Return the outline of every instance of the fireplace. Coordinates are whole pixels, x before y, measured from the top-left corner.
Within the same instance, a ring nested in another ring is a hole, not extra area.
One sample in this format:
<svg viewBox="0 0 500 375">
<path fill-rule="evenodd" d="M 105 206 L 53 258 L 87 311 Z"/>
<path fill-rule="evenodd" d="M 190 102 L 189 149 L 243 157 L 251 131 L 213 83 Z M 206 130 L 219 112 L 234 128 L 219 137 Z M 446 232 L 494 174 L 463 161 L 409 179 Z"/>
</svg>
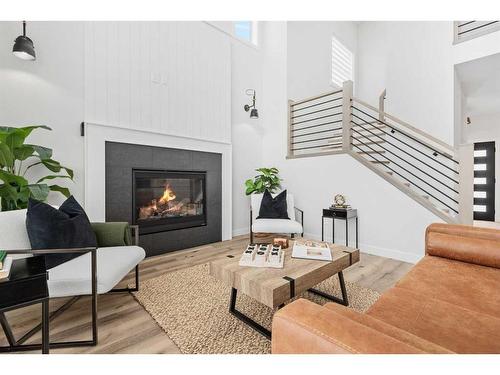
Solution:
<svg viewBox="0 0 500 375">
<path fill-rule="evenodd" d="M 150 170 L 133 169 L 133 223 L 139 225 L 141 233 L 147 234 L 207 225 L 206 204 L 206 172 Z"/>
<path fill-rule="evenodd" d="M 140 226 L 140 245 L 146 250 L 147 256 L 151 256 L 221 241 L 223 220 L 222 211 L 222 154 L 209 152 L 113 142 L 106 141 L 105 211 L 105 220 L 111 222 L 128 222 Z"/>
</svg>

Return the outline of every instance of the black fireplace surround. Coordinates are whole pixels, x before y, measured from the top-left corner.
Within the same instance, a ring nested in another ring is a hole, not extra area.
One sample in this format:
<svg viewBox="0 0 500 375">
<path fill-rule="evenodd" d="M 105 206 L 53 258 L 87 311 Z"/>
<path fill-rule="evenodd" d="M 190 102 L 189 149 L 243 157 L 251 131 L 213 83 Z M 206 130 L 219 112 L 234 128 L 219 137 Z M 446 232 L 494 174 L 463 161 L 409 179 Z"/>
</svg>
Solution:
<svg viewBox="0 0 500 375">
<path fill-rule="evenodd" d="M 222 154 L 169 148 L 110 142 L 106 142 L 106 179 L 105 183 L 106 207 L 106 221 L 126 221 L 140 226 L 140 245 L 145 249 L 148 256 L 220 241 L 222 237 Z"/>
</svg>

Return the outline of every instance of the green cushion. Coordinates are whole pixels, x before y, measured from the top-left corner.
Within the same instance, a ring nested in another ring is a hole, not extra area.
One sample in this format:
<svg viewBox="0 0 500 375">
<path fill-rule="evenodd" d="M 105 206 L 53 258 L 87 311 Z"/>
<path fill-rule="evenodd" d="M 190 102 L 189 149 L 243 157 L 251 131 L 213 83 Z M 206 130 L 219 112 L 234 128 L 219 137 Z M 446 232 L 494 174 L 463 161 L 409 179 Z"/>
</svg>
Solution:
<svg viewBox="0 0 500 375">
<path fill-rule="evenodd" d="M 126 222 L 107 222 L 105 223 L 91 223 L 93 229 L 95 233 L 97 240 L 98 246 L 101 247 L 124 246 L 128 246 L 132 244 L 131 232 L 129 224 Z"/>
</svg>

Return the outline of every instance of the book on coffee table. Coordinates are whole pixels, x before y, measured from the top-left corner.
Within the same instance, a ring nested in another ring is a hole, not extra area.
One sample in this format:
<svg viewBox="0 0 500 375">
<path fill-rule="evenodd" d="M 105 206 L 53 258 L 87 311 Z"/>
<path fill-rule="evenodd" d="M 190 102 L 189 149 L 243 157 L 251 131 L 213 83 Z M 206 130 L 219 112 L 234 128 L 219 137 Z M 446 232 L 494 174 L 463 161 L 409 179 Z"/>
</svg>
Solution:
<svg viewBox="0 0 500 375">
<path fill-rule="evenodd" d="M 326 242 L 310 240 L 296 239 L 294 243 L 292 251 L 292 257 L 297 258 L 313 260 L 332 261 L 332 256 L 330 246 Z"/>
</svg>

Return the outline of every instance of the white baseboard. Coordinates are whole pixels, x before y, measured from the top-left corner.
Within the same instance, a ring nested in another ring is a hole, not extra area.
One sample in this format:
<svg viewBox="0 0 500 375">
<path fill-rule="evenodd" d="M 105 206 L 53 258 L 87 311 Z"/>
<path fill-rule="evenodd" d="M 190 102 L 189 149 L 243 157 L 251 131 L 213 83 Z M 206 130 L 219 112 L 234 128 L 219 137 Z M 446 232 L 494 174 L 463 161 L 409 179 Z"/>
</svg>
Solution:
<svg viewBox="0 0 500 375">
<path fill-rule="evenodd" d="M 415 264 L 422 258 L 424 254 L 421 255 L 413 253 L 404 252 L 399 250 L 383 248 L 375 246 L 370 245 L 365 243 L 359 243 L 359 247 L 361 252 L 369 254 L 397 260 L 411 263 Z M 304 236 L 308 238 L 319 240 L 322 238 L 319 234 L 305 233 Z M 332 238 L 325 238 L 326 241 L 330 241 Z"/>
<path fill-rule="evenodd" d="M 369 254 L 393 259 L 410 263 L 414 264 L 418 262 L 424 255 L 419 255 L 414 253 L 410 253 L 392 249 L 381 248 L 361 243 L 359 245 L 360 251 Z"/>
<path fill-rule="evenodd" d="M 242 235 L 249 234 L 249 229 L 248 227 L 244 227 L 244 228 L 235 229 L 234 228 L 232 232 L 233 236 L 237 236 Z"/>
</svg>

